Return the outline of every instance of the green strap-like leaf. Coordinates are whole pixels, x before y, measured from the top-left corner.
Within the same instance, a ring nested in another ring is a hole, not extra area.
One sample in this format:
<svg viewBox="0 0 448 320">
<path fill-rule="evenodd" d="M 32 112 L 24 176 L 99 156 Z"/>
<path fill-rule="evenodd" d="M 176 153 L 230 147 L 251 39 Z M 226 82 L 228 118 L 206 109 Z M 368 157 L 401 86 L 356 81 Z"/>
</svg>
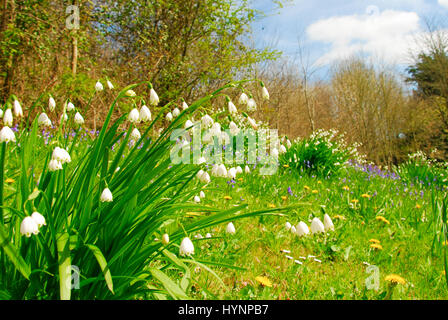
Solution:
<svg viewBox="0 0 448 320">
<path fill-rule="evenodd" d="M 177 299 L 186 300 L 190 299 L 182 289 L 170 278 L 163 272 L 160 270 L 156 268 L 150 268 L 150 271 L 153 276 L 160 282 L 170 295 L 173 298 L 177 300 Z"/>
<path fill-rule="evenodd" d="M 71 267 L 70 244 L 69 237 L 68 233 L 60 233 L 57 237 L 57 244 L 58 258 L 60 282 L 60 300 L 70 300 L 71 294 Z"/>
<path fill-rule="evenodd" d="M 29 280 L 29 275 L 30 277 L 31 270 L 30 266 L 26 263 L 20 255 L 17 249 L 8 239 L 8 235 L 7 231 L 4 226 L 0 224 L 0 245 L 4 251 L 16 268 L 25 278 Z"/>
<path fill-rule="evenodd" d="M 109 267 L 107 266 L 107 262 L 104 256 L 99 248 L 95 246 L 90 244 L 86 244 L 86 245 L 92 252 L 97 260 L 105 278 L 106 283 L 110 291 L 114 294 L 113 287 L 113 283 L 111 273 Z"/>
</svg>

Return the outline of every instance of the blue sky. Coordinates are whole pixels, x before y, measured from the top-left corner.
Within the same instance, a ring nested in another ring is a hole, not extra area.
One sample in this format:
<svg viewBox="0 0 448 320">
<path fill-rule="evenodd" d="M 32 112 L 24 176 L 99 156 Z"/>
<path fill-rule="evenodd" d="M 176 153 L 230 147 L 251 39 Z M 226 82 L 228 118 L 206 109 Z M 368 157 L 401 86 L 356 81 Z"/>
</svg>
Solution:
<svg viewBox="0 0 448 320">
<path fill-rule="evenodd" d="M 254 40 L 256 47 L 270 46 L 294 58 L 297 54 L 300 42 L 304 51 L 309 57 L 309 62 L 326 70 L 333 63 L 348 56 L 360 54 L 380 60 L 386 64 L 402 66 L 406 65 L 410 60 L 409 52 L 415 50 L 416 43 L 415 39 L 426 33 L 425 19 L 437 20 L 439 25 L 448 17 L 448 0 L 352 0 L 348 1 L 338 0 L 320 0 L 316 1 L 302 0 L 292 0 L 284 8 L 277 11 L 272 11 L 273 5 L 271 0 L 254 0 L 254 7 L 263 11 L 268 12 L 268 16 L 253 24 Z"/>
</svg>

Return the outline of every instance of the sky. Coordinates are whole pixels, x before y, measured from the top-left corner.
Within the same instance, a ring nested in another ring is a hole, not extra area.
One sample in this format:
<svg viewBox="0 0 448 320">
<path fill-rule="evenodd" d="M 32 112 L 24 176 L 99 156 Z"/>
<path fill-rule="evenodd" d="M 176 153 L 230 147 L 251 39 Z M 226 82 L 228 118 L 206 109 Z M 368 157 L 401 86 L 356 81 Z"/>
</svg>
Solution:
<svg viewBox="0 0 448 320">
<path fill-rule="evenodd" d="M 254 8 L 267 12 L 267 16 L 253 24 L 254 38 L 254 44 L 258 47 L 268 46 L 281 51 L 286 55 L 297 61 L 299 52 L 301 47 L 302 56 L 314 68 L 328 70 L 330 66 L 339 60 L 355 55 L 362 55 L 387 65 L 394 65 L 402 68 L 412 62 L 410 52 L 415 52 L 417 47 L 416 40 L 427 32 L 426 22 L 431 21 L 440 28 L 448 17 L 448 0 L 319 0 L 315 1 L 305 0 L 290 0 L 283 9 L 273 10 L 272 0 L 254 0 Z"/>
</svg>

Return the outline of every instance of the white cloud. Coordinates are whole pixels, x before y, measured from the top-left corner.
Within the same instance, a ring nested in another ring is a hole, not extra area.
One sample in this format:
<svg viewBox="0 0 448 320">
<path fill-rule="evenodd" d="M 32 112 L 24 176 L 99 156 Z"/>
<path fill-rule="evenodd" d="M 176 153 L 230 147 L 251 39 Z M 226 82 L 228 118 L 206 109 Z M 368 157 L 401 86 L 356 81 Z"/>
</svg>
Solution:
<svg viewBox="0 0 448 320">
<path fill-rule="evenodd" d="M 438 0 L 438 4 L 445 7 L 448 7 L 448 0 Z"/>
<path fill-rule="evenodd" d="M 326 43 L 330 45 L 329 51 L 318 59 L 317 64 L 324 65 L 336 60 L 361 52 L 370 56 L 379 56 L 389 63 L 403 63 L 408 59 L 407 54 L 416 34 L 421 32 L 418 14 L 414 12 L 387 10 L 381 12 L 377 11 L 372 14 L 354 15 L 341 16 L 320 20 L 314 23 L 307 28 L 307 34 L 310 40 Z"/>
</svg>

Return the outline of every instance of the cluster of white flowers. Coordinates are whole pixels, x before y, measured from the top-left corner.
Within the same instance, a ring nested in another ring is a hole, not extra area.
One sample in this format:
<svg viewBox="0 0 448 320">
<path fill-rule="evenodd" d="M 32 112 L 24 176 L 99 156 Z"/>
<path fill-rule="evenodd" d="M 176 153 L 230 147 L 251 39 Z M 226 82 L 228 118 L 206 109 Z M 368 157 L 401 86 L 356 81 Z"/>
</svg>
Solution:
<svg viewBox="0 0 448 320">
<path fill-rule="evenodd" d="M 314 217 L 311 223 L 310 229 L 308 226 L 305 222 L 301 221 L 296 226 L 292 226 L 290 222 L 286 222 L 285 227 L 288 231 L 290 231 L 294 234 L 298 235 L 300 237 L 310 234 L 310 230 L 312 234 L 320 233 L 324 233 L 330 231 L 334 231 L 334 225 L 329 215 L 325 213 L 323 223 L 318 217 Z"/>
<path fill-rule="evenodd" d="M 50 161 L 48 165 L 49 169 L 49 171 L 55 171 L 60 170 L 64 167 L 61 166 L 66 163 L 70 163 L 71 162 L 71 158 L 69 154 L 65 149 L 58 147 L 56 147 L 53 151 L 51 160 Z"/>
<path fill-rule="evenodd" d="M 46 225 L 46 222 L 44 217 L 38 212 L 33 212 L 31 216 L 28 216 L 24 218 L 21 224 L 20 229 L 21 234 L 26 236 L 27 237 L 31 237 L 32 234 L 36 235 L 39 233 L 39 229 L 44 225 Z"/>
</svg>

